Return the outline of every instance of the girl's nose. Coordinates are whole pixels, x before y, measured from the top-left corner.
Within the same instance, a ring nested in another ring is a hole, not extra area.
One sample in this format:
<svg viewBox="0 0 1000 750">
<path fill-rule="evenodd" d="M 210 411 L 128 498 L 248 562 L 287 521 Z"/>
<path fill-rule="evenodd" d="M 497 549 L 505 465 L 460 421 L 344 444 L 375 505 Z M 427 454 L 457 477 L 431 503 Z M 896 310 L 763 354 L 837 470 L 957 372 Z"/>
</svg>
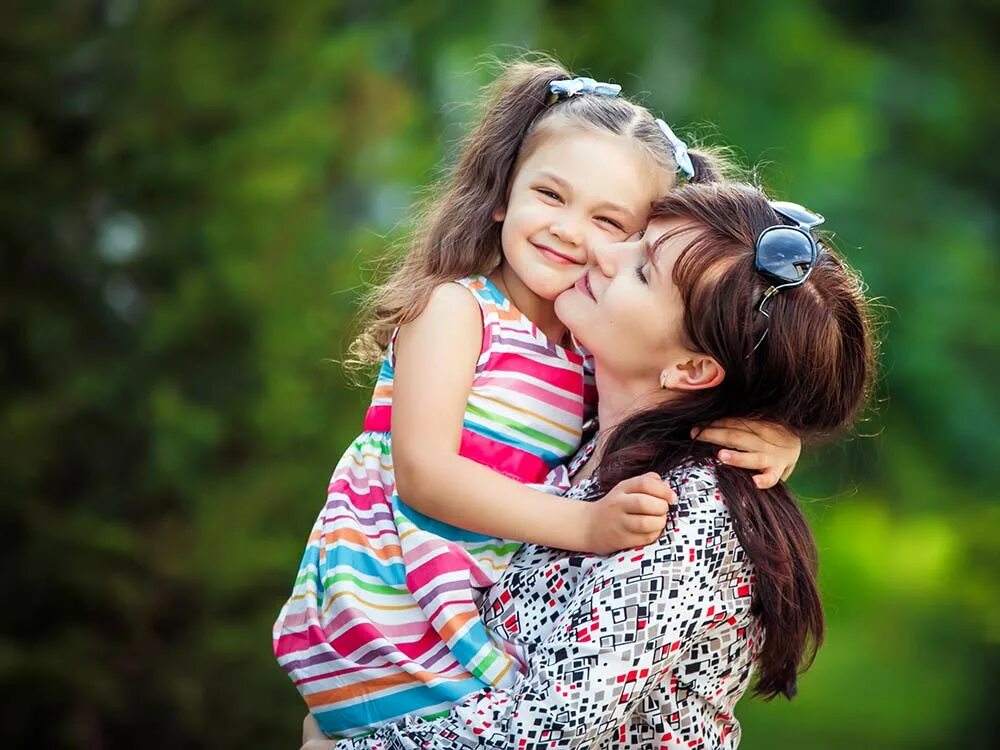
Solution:
<svg viewBox="0 0 1000 750">
<path fill-rule="evenodd" d="M 555 223 L 550 227 L 550 232 L 561 241 L 567 244 L 577 246 L 583 243 L 583 234 L 578 222 L 571 218 L 567 217 Z"/>
<path fill-rule="evenodd" d="M 603 244 L 603 245 L 592 247 L 589 254 L 594 265 L 602 274 L 609 278 L 615 276 L 616 264 L 614 254 L 614 248 L 618 246 L 617 244 Z"/>
</svg>

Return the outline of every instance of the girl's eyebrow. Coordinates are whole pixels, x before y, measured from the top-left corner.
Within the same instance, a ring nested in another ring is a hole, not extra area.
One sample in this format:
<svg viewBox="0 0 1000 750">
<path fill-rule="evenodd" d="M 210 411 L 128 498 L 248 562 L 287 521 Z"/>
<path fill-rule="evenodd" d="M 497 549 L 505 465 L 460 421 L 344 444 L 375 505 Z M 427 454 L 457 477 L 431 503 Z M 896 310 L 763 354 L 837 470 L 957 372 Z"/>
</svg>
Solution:
<svg viewBox="0 0 1000 750">
<path fill-rule="evenodd" d="M 595 206 L 594 208 L 615 211 L 634 219 L 634 213 L 623 206 L 609 201 L 602 201 Z"/>
<path fill-rule="evenodd" d="M 547 171 L 541 171 L 538 176 L 542 179 L 552 181 L 562 188 L 568 190 L 572 189 L 569 183 L 554 173 Z"/>
</svg>

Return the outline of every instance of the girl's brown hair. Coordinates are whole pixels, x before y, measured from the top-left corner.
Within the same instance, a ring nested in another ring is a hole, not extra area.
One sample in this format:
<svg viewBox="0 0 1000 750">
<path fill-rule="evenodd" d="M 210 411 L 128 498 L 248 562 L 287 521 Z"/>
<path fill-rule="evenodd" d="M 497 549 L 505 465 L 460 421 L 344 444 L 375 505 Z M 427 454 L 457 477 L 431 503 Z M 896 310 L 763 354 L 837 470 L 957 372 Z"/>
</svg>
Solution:
<svg viewBox="0 0 1000 750">
<path fill-rule="evenodd" d="M 743 417 L 777 422 L 807 438 L 826 437 L 851 424 L 868 395 L 875 371 L 875 351 L 870 314 L 861 279 L 835 250 L 820 238 L 820 253 L 810 276 L 802 286 L 781 291 L 769 301 L 770 319 L 758 313 L 758 305 L 770 283 L 754 267 L 754 243 L 762 229 L 786 222 L 772 210 L 765 195 L 753 186 L 731 183 L 680 186 L 654 206 L 651 218 L 680 219 L 683 227 L 672 233 L 692 231 L 695 237 L 677 258 L 672 275 L 684 303 L 684 331 L 692 347 L 715 358 L 725 371 L 725 379 L 716 388 L 695 391 L 634 416 L 619 425 L 610 435 L 597 476 L 603 491 L 622 479 L 652 470 L 664 474 L 690 458 L 712 459 L 714 448 L 691 440 L 690 429 L 722 417 Z M 757 490 L 748 471 L 717 465 L 718 482 L 742 547 L 755 568 L 753 611 L 763 625 L 765 640 L 757 659 L 758 673 L 755 693 L 766 698 L 795 695 L 798 671 L 809 667 L 823 638 L 824 620 L 816 583 L 817 556 L 814 540 L 794 497 L 783 483 L 769 490 Z M 769 333 L 754 351 L 766 327 Z"/>
<path fill-rule="evenodd" d="M 493 218 L 496 211 L 505 207 L 511 182 L 518 164 L 558 127 L 577 126 L 629 136 L 672 176 L 676 170 L 672 148 L 648 110 L 621 97 L 583 94 L 549 104 L 549 83 L 574 76 L 556 62 L 547 59 L 541 62 L 512 62 L 486 91 L 481 122 L 464 140 L 457 165 L 444 184 L 439 196 L 425 204 L 415 217 L 415 231 L 405 258 L 386 283 L 374 289 L 362 307 L 363 330 L 350 347 L 350 363 L 360 367 L 379 361 L 395 328 L 421 314 L 435 286 L 470 275 L 490 273 L 501 260 L 501 224 Z M 689 150 L 695 169 L 694 182 L 718 179 L 729 166 L 718 152 Z"/>
</svg>

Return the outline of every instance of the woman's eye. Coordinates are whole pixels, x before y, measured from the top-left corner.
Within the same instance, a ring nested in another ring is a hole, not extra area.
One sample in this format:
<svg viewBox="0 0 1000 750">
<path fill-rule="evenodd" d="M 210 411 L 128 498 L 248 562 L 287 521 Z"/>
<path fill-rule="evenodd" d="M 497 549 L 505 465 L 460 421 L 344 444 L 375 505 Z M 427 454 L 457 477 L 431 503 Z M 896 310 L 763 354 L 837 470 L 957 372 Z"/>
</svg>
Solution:
<svg viewBox="0 0 1000 750">
<path fill-rule="evenodd" d="M 538 192 L 546 197 L 556 201 L 561 200 L 559 195 L 553 191 L 545 188 L 537 188 L 537 193 Z"/>
<path fill-rule="evenodd" d="M 645 274 L 644 267 L 645 264 L 641 264 L 636 267 L 636 274 L 639 280 L 643 285 L 648 284 L 648 280 Z"/>
</svg>

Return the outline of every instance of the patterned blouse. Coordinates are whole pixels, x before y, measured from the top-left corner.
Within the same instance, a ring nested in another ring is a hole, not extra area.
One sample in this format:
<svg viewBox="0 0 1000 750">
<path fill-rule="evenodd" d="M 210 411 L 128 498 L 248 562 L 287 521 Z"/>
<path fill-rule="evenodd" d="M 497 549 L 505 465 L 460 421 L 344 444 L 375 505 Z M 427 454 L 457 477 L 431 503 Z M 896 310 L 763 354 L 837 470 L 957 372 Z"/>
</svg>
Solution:
<svg viewBox="0 0 1000 750">
<path fill-rule="evenodd" d="M 606 557 L 564 551 L 531 544 L 522 546 L 499 582 L 486 592 L 480 608 L 487 626 L 516 650 L 527 669 L 523 678 L 510 690 L 487 689 L 470 696 L 443 717 L 428 721 L 408 717 L 400 723 L 384 726 L 368 737 L 338 742 L 337 748 L 461 750 L 472 748 L 523 750 L 574 748 L 617 750 L 737 748 L 741 730 L 732 709 L 747 688 L 764 630 L 750 613 L 754 577 L 717 486 L 713 464 L 686 464 L 666 476 L 679 497 L 661 537 L 654 543 Z M 566 495 L 585 501 L 592 499 L 592 480 L 585 480 Z M 592 451 L 593 441 L 574 459 L 572 471 L 581 466 Z"/>
</svg>

